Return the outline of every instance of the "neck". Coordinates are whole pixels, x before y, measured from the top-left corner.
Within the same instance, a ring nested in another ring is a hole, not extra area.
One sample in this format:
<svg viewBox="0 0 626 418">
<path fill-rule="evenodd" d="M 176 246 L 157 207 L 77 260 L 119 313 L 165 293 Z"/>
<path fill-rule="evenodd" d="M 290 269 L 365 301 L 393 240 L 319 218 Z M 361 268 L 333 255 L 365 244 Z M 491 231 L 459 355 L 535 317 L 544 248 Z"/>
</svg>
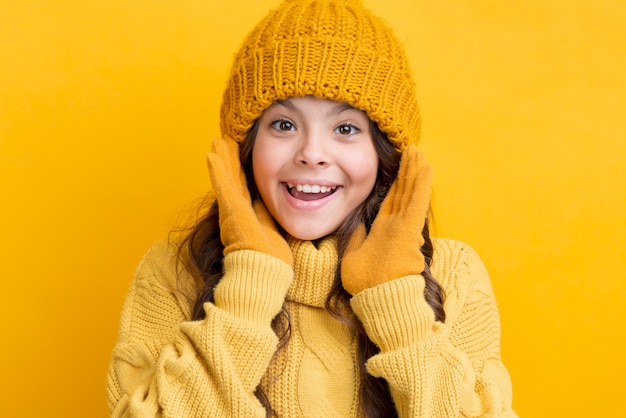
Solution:
<svg viewBox="0 0 626 418">
<path fill-rule="evenodd" d="M 294 281 L 286 296 L 288 300 L 316 307 L 323 307 L 333 284 L 337 263 L 337 253 L 336 238 L 332 235 L 312 242 L 299 240 L 291 237 L 287 240 L 294 255 Z"/>
</svg>

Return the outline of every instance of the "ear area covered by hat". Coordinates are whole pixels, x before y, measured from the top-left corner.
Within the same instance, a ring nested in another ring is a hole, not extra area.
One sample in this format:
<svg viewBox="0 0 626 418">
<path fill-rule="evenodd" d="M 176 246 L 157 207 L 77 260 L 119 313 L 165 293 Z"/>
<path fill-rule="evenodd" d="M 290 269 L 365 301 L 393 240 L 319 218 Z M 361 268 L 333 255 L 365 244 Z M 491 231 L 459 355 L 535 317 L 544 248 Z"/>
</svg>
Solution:
<svg viewBox="0 0 626 418">
<path fill-rule="evenodd" d="M 253 125 L 266 109 L 276 101 L 295 96 L 311 95 L 346 103 L 365 112 L 375 122 L 400 152 L 410 143 L 417 143 L 419 139 L 420 118 L 415 85 L 403 48 L 388 25 L 370 12 L 358 0 L 286 0 L 275 9 L 270 11 L 247 36 L 235 57 L 223 96 L 220 118 L 222 135 L 241 143 Z"/>
</svg>

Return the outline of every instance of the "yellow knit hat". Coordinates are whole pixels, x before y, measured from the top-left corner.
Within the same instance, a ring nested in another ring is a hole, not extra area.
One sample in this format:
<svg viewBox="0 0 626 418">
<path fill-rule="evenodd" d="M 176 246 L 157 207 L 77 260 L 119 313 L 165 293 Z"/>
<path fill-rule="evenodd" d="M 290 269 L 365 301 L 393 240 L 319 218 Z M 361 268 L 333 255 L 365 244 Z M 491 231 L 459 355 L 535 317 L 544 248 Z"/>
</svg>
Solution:
<svg viewBox="0 0 626 418">
<path fill-rule="evenodd" d="M 359 0 L 286 0 L 277 8 L 271 11 L 249 34 L 235 57 L 221 107 L 221 128 L 223 136 L 241 143 L 257 118 L 275 101 L 295 96 L 311 95 L 347 103 L 366 112 L 401 152 L 410 143 L 419 141 L 420 119 L 415 86 L 404 51 L 388 25 L 365 9 Z"/>
</svg>

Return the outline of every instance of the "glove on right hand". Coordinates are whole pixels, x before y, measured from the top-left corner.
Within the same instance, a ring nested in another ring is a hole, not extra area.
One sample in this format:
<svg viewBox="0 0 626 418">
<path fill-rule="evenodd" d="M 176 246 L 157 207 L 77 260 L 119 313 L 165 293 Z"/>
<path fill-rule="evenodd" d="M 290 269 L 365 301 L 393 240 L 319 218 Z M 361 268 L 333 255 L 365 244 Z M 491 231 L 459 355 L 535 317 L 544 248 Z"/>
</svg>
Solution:
<svg viewBox="0 0 626 418">
<path fill-rule="evenodd" d="M 219 209 L 220 235 L 224 248 L 224 255 L 236 250 L 245 249 L 257 251 L 279 258 L 291 266 L 293 265 L 293 256 L 291 250 L 286 241 L 278 231 L 274 220 L 262 202 L 258 200 L 252 204 L 245 177 L 239 158 L 239 145 L 234 140 L 218 138 L 213 141 L 213 152 L 207 154 L 207 162 L 212 184 L 217 198 Z"/>
</svg>

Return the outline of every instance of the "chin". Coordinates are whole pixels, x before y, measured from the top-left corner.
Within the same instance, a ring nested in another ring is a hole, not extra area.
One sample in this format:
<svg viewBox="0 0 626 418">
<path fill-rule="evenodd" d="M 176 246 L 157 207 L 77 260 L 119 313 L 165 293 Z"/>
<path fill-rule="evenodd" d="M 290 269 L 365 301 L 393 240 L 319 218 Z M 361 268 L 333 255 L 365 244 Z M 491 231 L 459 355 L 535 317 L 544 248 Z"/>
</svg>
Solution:
<svg viewBox="0 0 626 418">
<path fill-rule="evenodd" d="M 310 232 L 304 232 L 300 233 L 299 231 L 294 232 L 286 231 L 290 234 L 289 235 L 297 239 L 304 241 L 311 241 L 316 240 L 325 236 L 329 234 L 330 233 L 328 233 L 321 234 L 308 231 Z"/>
<path fill-rule="evenodd" d="M 302 226 L 283 226 L 283 229 L 291 236 L 297 239 L 305 241 L 310 241 L 319 239 L 331 234 L 335 232 L 338 227 L 332 228 L 314 228 Z"/>
</svg>

